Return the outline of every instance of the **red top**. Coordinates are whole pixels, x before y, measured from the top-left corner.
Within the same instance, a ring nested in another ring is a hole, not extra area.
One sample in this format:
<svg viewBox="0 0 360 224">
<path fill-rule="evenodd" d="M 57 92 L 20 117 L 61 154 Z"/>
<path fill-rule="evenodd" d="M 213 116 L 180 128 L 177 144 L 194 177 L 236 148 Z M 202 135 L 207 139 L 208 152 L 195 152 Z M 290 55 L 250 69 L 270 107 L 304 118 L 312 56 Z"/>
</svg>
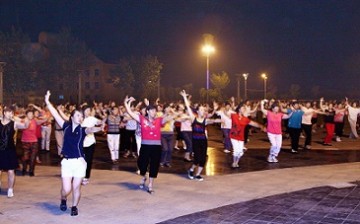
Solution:
<svg viewBox="0 0 360 224">
<path fill-rule="evenodd" d="M 162 117 L 155 118 L 154 120 L 150 121 L 149 122 L 148 118 L 141 115 L 140 116 L 141 134 L 142 142 L 140 143 L 147 145 L 161 145 L 161 131 Z"/>
<path fill-rule="evenodd" d="M 232 126 L 230 132 L 230 138 L 242 141 L 244 141 L 244 135 L 245 127 L 250 123 L 250 119 L 244 116 L 239 116 L 239 114 L 231 114 Z"/>
<path fill-rule="evenodd" d="M 29 124 L 29 126 L 28 128 L 23 130 L 22 132 L 22 136 L 21 141 L 24 142 L 36 142 L 38 141 L 36 132 L 37 128 L 37 125 L 35 119 L 32 119 Z"/>
</svg>

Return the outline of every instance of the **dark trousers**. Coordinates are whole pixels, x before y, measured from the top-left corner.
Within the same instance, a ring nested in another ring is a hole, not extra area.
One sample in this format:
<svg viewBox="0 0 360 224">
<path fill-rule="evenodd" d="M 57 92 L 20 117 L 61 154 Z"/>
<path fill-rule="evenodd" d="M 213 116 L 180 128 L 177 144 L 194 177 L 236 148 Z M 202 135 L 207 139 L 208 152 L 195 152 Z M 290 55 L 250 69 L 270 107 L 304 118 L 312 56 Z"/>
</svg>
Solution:
<svg viewBox="0 0 360 224">
<path fill-rule="evenodd" d="M 291 139 L 291 148 L 296 151 L 298 150 L 299 144 L 299 140 L 301 132 L 301 128 L 294 128 L 288 127 L 288 131 Z"/>
<path fill-rule="evenodd" d="M 246 144 L 248 141 L 249 133 L 250 129 L 250 125 L 246 125 L 244 132 L 244 143 Z"/>
<path fill-rule="evenodd" d="M 335 132 L 337 137 L 341 137 L 343 136 L 344 122 L 335 122 Z"/>
<path fill-rule="evenodd" d="M 125 130 L 124 135 L 124 139 L 123 137 L 124 143 L 124 148 L 129 151 L 135 153 L 137 152 L 137 148 L 135 134 L 135 130 Z"/>
<path fill-rule="evenodd" d="M 95 143 L 90 146 L 88 147 L 83 147 L 83 149 L 85 156 L 85 160 L 87 163 L 86 173 L 85 178 L 90 178 L 90 177 L 92 166 L 93 157 L 95 149 Z"/>
<path fill-rule="evenodd" d="M 171 161 L 172 156 L 172 152 L 174 145 L 174 134 L 162 134 L 161 136 L 162 150 L 161 163 L 165 163 L 169 164 Z"/>
<path fill-rule="evenodd" d="M 38 154 L 38 143 L 36 142 L 22 142 L 23 154 L 22 162 L 23 164 L 23 171 L 26 171 L 27 167 L 28 163 L 29 165 L 29 172 L 34 172 L 36 162 L 36 158 Z"/>
<path fill-rule="evenodd" d="M 119 151 L 121 152 L 125 151 L 126 147 L 125 149 L 125 139 L 124 141 L 125 137 L 125 128 L 120 128 L 120 136 Z"/>
<path fill-rule="evenodd" d="M 158 174 L 160 164 L 161 154 L 161 145 L 143 145 L 142 143 L 140 150 L 140 154 L 137 161 L 138 167 L 140 171 L 140 175 L 145 176 L 148 169 L 149 167 L 149 177 L 154 178 L 156 178 Z"/>
<path fill-rule="evenodd" d="M 193 164 L 196 165 L 201 166 L 199 167 L 204 167 L 206 163 L 207 149 L 207 139 L 201 140 L 194 139 L 192 140 L 193 146 L 194 156 L 194 160 Z"/>
<path fill-rule="evenodd" d="M 303 124 L 302 123 L 302 128 L 304 132 L 306 137 L 305 140 L 305 146 L 309 146 L 311 145 L 312 137 L 312 123 L 311 125 Z"/>
<path fill-rule="evenodd" d="M 186 145 L 186 152 L 191 153 L 193 152 L 192 139 L 192 131 L 183 131 L 182 134 L 183 137 Z"/>
</svg>

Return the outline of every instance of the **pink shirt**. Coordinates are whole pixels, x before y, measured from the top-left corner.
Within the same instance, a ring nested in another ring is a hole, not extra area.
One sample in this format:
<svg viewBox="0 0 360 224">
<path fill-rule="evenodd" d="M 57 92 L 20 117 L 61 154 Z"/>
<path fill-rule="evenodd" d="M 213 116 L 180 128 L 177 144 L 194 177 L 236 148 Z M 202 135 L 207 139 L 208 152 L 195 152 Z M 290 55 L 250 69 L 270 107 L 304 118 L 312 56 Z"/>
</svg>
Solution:
<svg viewBox="0 0 360 224">
<path fill-rule="evenodd" d="M 140 115 L 140 119 L 141 131 L 142 140 L 141 144 L 148 145 L 161 145 L 161 133 L 162 117 L 159 117 L 153 120 L 154 121 L 149 121 L 147 118 L 142 115 Z"/>
<path fill-rule="evenodd" d="M 275 113 L 271 111 L 267 111 L 267 132 L 273 134 L 282 134 L 282 118 L 284 114 L 280 112 L 276 113 Z"/>
<path fill-rule="evenodd" d="M 37 136 L 37 125 L 35 119 L 32 119 L 29 124 L 29 126 L 28 128 L 23 130 L 22 132 L 22 136 L 21 141 L 24 142 L 36 142 L 38 141 Z"/>
</svg>

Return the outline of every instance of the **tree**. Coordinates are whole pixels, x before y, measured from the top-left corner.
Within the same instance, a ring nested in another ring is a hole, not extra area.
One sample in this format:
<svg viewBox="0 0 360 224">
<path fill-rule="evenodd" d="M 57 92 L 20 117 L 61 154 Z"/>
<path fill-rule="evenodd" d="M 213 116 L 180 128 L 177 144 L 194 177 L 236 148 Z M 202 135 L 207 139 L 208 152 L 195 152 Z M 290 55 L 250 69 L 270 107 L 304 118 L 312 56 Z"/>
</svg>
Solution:
<svg viewBox="0 0 360 224">
<path fill-rule="evenodd" d="M 110 76 L 108 79 L 108 83 L 112 83 L 114 87 L 118 87 L 122 90 L 121 94 L 126 95 L 133 95 L 137 98 L 147 98 L 156 99 L 158 93 L 159 87 L 160 75 L 163 65 L 155 56 L 148 55 L 144 57 L 138 58 L 132 57 L 128 59 L 121 59 L 115 69 L 110 72 Z M 162 91 L 160 88 L 160 92 L 164 92 L 166 90 Z"/>
<path fill-rule="evenodd" d="M 10 32 L 0 32 L 0 61 L 5 62 L 6 64 L 3 80 L 4 82 L 4 92 L 8 94 L 12 94 L 28 90 L 32 86 L 29 85 L 31 78 L 28 74 L 29 70 L 29 63 L 24 59 L 23 54 L 23 45 L 30 43 L 30 39 L 27 35 L 23 33 L 21 29 L 17 29 L 13 27 Z"/>
<path fill-rule="evenodd" d="M 314 98 L 318 98 L 320 95 L 320 87 L 317 85 L 313 86 L 311 89 L 311 93 L 313 97 Z"/>
<path fill-rule="evenodd" d="M 121 95 L 120 98 L 124 98 L 127 95 L 133 95 L 134 85 L 134 75 L 132 67 L 130 61 L 126 59 L 120 59 L 118 64 L 114 69 L 110 71 L 110 77 L 108 80 L 108 82 L 113 84 L 114 87 L 122 89 L 119 93 Z"/>
<path fill-rule="evenodd" d="M 223 101 L 226 97 L 224 96 L 223 89 L 224 89 L 229 85 L 230 81 L 228 74 L 224 71 L 222 73 L 218 74 L 215 73 L 211 75 L 210 81 L 214 87 L 213 89 L 209 91 L 209 97 L 210 99 L 214 99 L 219 101 Z"/>
<path fill-rule="evenodd" d="M 273 98 L 277 98 L 277 92 L 278 90 L 276 86 L 274 85 L 269 85 L 267 91 L 267 98 L 271 99 Z"/>
<path fill-rule="evenodd" d="M 46 62 L 49 64 L 47 73 L 41 74 L 43 80 L 46 80 L 46 83 L 53 83 L 62 78 L 64 84 L 69 87 L 69 90 L 72 90 L 71 95 L 76 96 L 77 94 L 77 86 L 79 74 L 80 73 L 94 63 L 96 59 L 94 55 L 83 41 L 78 40 L 71 32 L 71 30 L 67 28 L 63 28 L 58 34 L 53 35 L 49 33 L 49 40 L 43 43 L 47 48 L 49 52 L 49 56 Z"/>
<path fill-rule="evenodd" d="M 290 91 L 290 96 L 295 99 L 299 97 L 300 95 L 300 86 L 297 84 L 293 84 L 290 86 L 289 93 Z"/>
</svg>

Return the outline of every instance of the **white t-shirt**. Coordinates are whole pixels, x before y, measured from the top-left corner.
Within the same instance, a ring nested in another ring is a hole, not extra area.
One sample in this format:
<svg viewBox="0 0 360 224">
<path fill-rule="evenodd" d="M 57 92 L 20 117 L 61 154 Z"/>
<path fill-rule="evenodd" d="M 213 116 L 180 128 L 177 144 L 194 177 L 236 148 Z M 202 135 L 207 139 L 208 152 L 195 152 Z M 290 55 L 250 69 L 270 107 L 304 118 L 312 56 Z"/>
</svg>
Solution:
<svg viewBox="0 0 360 224">
<path fill-rule="evenodd" d="M 83 127 L 94 127 L 99 121 L 98 119 L 92 116 L 89 116 L 84 119 L 81 125 Z M 87 134 L 84 140 L 84 144 L 83 145 L 84 147 L 88 147 L 95 143 L 96 143 L 96 141 L 94 133 L 89 133 L 91 134 Z"/>
<path fill-rule="evenodd" d="M 192 124 L 191 120 L 187 119 L 181 122 L 180 130 L 183 131 L 192 131 Z M 185 116 L 187 115 L 182 115 Z"/>
<path fill-rule="evenodd" d="M 225 112 L 223 111 L 217 111 L 216 114 L 221 117 L 221 128 L 224 129 L 231 129 L 232 125 L 231 117 L 231 113 L 235 113 L 232 111 Z"/>
<path fill-rule="evenodd" d="M 303 107 L 302 110 L 304 113 L 302 117 L 302 124 L 310 125 L 312 124 L 311 121 L 314 111 L 314 109 L 312 108 L 307 108 Z"/>
</svg>

